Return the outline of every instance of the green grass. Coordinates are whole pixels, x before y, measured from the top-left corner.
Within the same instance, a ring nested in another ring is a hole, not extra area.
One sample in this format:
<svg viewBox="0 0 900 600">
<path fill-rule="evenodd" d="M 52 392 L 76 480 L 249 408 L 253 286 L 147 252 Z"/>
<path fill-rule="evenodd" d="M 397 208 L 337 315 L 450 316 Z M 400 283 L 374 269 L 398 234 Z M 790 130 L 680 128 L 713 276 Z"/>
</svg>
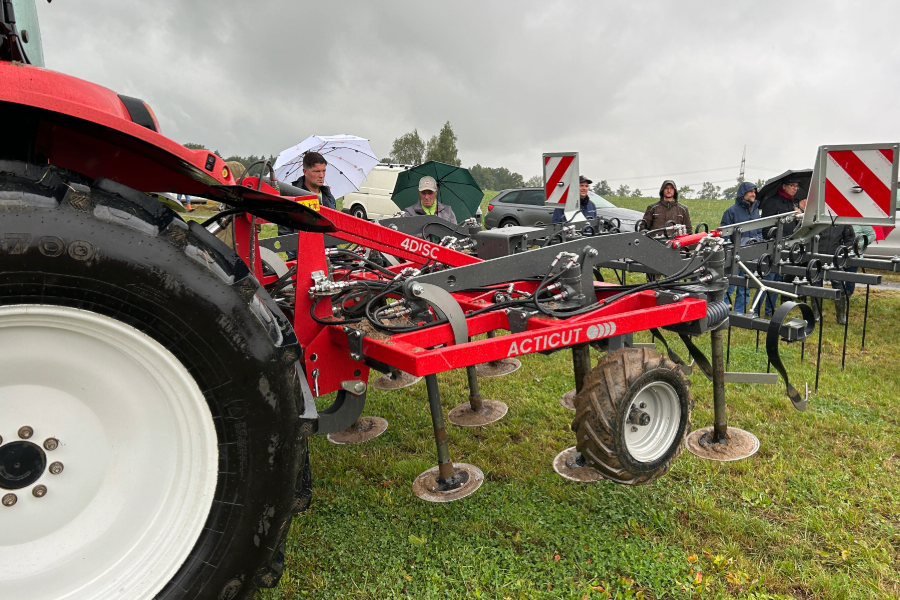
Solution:
<svg viewBox="0 0 900 600">
<path fill-rule="evenodd" d="M 579 484 L 560 479 L 550 468 L 554 455 L 575 443 L 569 425 L 573 416 L 558 403 L 559 396 L 573 386 L 569 353 L 524 356 L 522 369 L 508 377 L 481 380 L 483 396 L 505 401 L 511 409 L 503 420 L 485 428 L 463 429 L 448 425 L 452 456 L 481 467 L 487 479 L 477 494 L 448 505 L 435 505 L 418 500 L 411 492 L 412 480 L 436 461 L 423 383 L 395 393 L 370 391 L 366 414 L 386 416 L 391 425 L 383 436 L 362 446 L 335 446 L 319 436 L 310 441 L 316 490 L 311 509 L 295 518 L 288 543 L 286 569 L 278 589 L 259 591 L 257 599 L 306 598 L 758 598 L 893 598 L 900 595 L 900 496 L 897 392 L 900 382 L 897 323 L 900 319 L 900 293 L 872 291 L 867 348 L 860 352 L 863 294 L 853 296 L 846 371 L 839 369 L 842 331 L 834 322 L 833 306 L 826 305 L 820 388 L 806 413 L 795 412 L 780 386 L 728 385 L 729 424 L 754 432 L 762 443 L 757 456 L 733 463 L 714 463 L 684 453 L 667 475 L 648 486 L 632 488 L 609 483 Z M 765 371 L 765 352 L 756 353 L 754 333 L 734 330 L 730 370 Z M 799 345 L 784 347 L 785 362 L 795 385 L 815 382 L 815 341 L 811 342 L 801 364 Z M 703 377 L 693 376 L 694 427 L 712 424 L 711 386 Z M 445 412 L 468 397 L 463 370 L 439 374 Z"/>
</svg>

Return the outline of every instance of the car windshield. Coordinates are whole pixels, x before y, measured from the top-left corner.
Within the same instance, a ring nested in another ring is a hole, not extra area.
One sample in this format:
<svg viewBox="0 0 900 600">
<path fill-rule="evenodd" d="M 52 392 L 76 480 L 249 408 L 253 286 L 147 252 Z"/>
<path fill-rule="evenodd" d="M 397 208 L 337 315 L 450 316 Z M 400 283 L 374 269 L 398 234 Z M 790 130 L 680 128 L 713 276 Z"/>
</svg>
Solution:
<svg viewBox="0 0 900 600">
<path fill-rule="evenodd" d="M 589 191 L 588 194 L 590 201 L 592 201 L 597 208 L 615 208 L 616 206 L 612 203 L 600 196 L 593 192 Z"/>
</svg>

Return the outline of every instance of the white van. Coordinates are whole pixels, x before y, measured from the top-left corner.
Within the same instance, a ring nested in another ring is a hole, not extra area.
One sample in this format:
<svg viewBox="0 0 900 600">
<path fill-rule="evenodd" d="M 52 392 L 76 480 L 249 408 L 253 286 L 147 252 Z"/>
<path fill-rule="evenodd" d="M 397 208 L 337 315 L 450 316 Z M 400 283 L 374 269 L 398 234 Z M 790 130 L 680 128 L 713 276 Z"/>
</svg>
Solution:
<svg viewBox="0 0 900 600">
<path fill-rule="evenodd" d="M 357 218 L 372 220 L 391 217 L 401 209 L 390 199 L 400 173 L 411 168 L 409 165 L 383 164 L 377 164 L 361 184 L 358 192 L 354 192 L 344 196 L 342 205 L 344 209 Z"/>
</svg>

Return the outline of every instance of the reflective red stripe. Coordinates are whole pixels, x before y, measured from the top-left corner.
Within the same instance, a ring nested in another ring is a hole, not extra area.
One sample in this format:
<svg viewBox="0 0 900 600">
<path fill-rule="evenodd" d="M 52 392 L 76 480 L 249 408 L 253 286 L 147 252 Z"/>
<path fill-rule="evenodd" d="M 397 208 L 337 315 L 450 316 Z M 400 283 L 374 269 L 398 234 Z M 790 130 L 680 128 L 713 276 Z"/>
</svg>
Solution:
<svg viewBox="0 0 900 600">
<path fill-rule="evenodd" d="M 892 213 L 891 198 L 891 191 L 887 184 L 871 171 L 859 157 L 852 151 L 833 151 L 828 154 L 872 199 L 884 213 L 888 215 Z"/>
<path fill-rule="evenodd" d="M 828 207 L 832 209 L 837 216 L 850 217 L 862 217 L 861 213 L 846 199 L 831 181 L 826 179 L 825 184 L 825 201 Z"/>
<path fill-rule="evenodd" d="M 553 191 L 575 159 L 573 156 L 560 157 L 560 162 L 556 167 L 552 175 L 548 180 L 545 191 L 546 198 L 550 198 Z M 564 204 L 564 199 L 562 201 Z"/>
<path fill-rule="evenodd" d="M 890 163 L 893 163 L 893 150 L 891 149 L 880 149 L 880 151 Z"/>
</svg>

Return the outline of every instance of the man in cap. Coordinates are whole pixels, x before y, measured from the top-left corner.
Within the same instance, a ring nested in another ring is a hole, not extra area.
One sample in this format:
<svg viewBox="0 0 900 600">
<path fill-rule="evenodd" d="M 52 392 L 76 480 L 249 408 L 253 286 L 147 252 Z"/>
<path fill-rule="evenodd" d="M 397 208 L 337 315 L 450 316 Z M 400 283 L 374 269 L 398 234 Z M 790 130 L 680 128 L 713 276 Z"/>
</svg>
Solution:
<svg viewBox="0 0 900 600">
<path fill-rule="evenodd" d="M 643 219 L 649 230 L 662 229 L 670 220 L 679 225 L 684 225 L 688 234 L 692 232 L 691 222 L 688 207 L 678 201 L 678 193 L 674 180 L 664 180 L 659 192 L 659 201 L 647 207 Z"/>
<path fill-rule="evenodd" d="M 757 190 L 756 185 L 750 182 L 742 182 L 738 188 L 734 204 L 726 209 L 721 220 L 720 226 L 733 225 L 761 218 L 756 197 Z M 738 287 L 733 307 L 736 312 L 745 313 L 749 297 L 749 290 L 745 287 Z M 742 246 L 762 240 L 762 232 L 760 228 L 744 231 L 741 236 L 740 246 Z M 729 299 L 736 286 L 730 284 L 727 292 Z M 744 271 L 740 270 L 739 275 L 744 276 Z"/>
<path fill-rule="evenodd" d="M 457 221 L 455 214 L 450 206 L 438 202 L 437 197 L 437 192 L 438 186 L 436 181 L 433 177 L 425 176 L 420 179 L 418 188 L 419 190 L 419 201 L 404 210 L 404 216 L 419 216 L 430 215 L 439 217 L 456 225 Z"/>
<path fill-rule="evenodd" d="M 590 201 L 588 194 L 590 185 L 592 181 L 580 174 L 579 179 L 579 189 L 580 211 L 586 219 L 596 218 L 596 207 L 592 201 Z M 552 216 L 552 223 L 561 223 L 566 222 L 565 211 L 561 208 L 556 208 Z"/>
</svg>

